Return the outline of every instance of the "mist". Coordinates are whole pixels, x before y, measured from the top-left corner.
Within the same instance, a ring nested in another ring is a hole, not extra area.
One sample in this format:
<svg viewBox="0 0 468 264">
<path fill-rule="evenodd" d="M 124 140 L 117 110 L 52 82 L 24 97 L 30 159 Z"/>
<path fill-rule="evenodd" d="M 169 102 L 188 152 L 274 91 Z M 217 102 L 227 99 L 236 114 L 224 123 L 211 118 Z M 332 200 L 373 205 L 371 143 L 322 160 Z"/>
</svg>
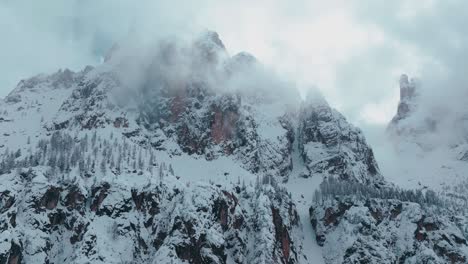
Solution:
<svg viewBox="0 0 468 264">
<path fill-rule="evenodd" d="M 102 66 L 105 70 L 110 67 L 112 72 L 117 78 L 120 85 L 113 89 L 112 93 L 117 101 L 123 104 L 129 104 L 131 99 L 135 101 L 135 107 L 148 103 L 152 100 L 158 101 L 158 97 L 164 97 L 168 95 L 177 96 L 187 92 L 187 87 L 192 87 L 196 90 L 202 90 L 206 93 L 228 94 L 235 96 L 242 94 L 245 100 L 250 100 L 254 103 L 265 102 L 276 102 L 280 101 L 286 105 L 297 105 L 301 99 L 296 83 L 289 81 L 285 76 L 259 61 L 252 55 L 246 52 L 234 54 L 227 50 L 222 40 L 216 32 L 207 30 L 196 31 L 181 33 L 175 36 L 171 34 L 160 34 L 146 43 L 138 32 L 133 32 L 116 44 L 106 56 L 106 64 Z"/>
</svg>

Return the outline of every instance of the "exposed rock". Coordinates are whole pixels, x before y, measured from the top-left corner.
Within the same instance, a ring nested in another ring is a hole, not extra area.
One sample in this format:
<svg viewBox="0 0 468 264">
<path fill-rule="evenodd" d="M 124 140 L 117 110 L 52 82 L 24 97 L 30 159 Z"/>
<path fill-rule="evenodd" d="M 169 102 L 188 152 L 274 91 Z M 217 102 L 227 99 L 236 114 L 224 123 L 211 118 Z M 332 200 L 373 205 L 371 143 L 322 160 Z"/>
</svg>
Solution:
<svg viewBox="0 0 468 264">
<path fill-rule="evenodd" d="M 336 200 L 328 200 L 323 204 L 316 204 L 310 209 L 312 223 L 317 234 L 317 243 L 323 247 L 324 256 L 326 263 L 465 263 L 468 256 L 467 245 L 459 226 L 450 220 L 448 212 L 442 214 L 432 211 L 436 208 L 423 208 L 419 204 L 394 200 L 373 199 L 362 201 L 355 198 L 340 198 Z"/>
<path fill-rule="evenodd" d="M 41 206 L 46 208 L 46 209 L 50 210 L 54 209 L 58 205 L 60 197 L 61 189 L 61 188 L 51 186 L 46 192 L 42 198 L 40 204 Z"/>
<path fill-rule="evenodd" d="M 389 127 L 390 128 L 395 125 L 401 120 L 407 118 L 411 113 L 415 111 L 416 103 L 417 105 L 416 98 L 418 94 L 417 91 L 417 85 L 415 80 L 409 81 L 407 75 L 403 74 L 400 78 L 400 99 L 396 116 L 392 120 Z"/>
<path fill-rule="evenodd" d="M 311 100 L 302 106 L 299 118 L 300 121 L 298 134 L 299 148 L 303 159 L 309 171 L 310 175 L 318 173 L 326 176 L 330 176 L 349 181 L 355 181 L 368 184 L 380 185 L 384 184 L 384 180 L 380 172 L 372 150 L 367 144 L 361 131 L 350 124 L 346 120 L 342 115 L 333 109 L 322 99 L 315 100 Z"/>
</svg>

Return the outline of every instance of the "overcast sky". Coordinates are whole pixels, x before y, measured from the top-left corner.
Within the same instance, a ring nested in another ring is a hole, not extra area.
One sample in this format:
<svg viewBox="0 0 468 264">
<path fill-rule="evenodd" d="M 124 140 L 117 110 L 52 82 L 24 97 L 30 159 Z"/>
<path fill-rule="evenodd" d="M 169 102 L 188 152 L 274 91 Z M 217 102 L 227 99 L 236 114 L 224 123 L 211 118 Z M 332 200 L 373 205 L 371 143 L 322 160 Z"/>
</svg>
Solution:
<svg viewBox="0 0 468 264">
<path fill-rule="evenodd" d="M 60 68 L 82 69 L 87 64 L 96 65 L 113 43 L 125 37 L 130 30 L 137 30 L 144 33 L 149 39 L 158 34 L 176 34 L 184 31 L 205 28 L 217 31 L 231 55 L 240 51 L 247 51 L 255 55 L 259 60 L 280 72 L 303 87 L 316 86 L 323 92 L 329 103 L 341 111 L 352 121 L 365 129 L 385 125 L 395 113 L 398 99 L 398 78 L 403 73 L 423 79 L 437 78 L 433 90 L 448 91 L 465 83 L 467 65 L 468 1 L 460 0 L 396 0 L 392 1 L 376 0 L 303 0 L 293 1 L 271 0 L 204 1 L 104 0 L 50 0 L 46 1 L 0 0 L 0 97 L 6 96 L 20 80 L 38 73 L 51 73 Z M 454 79 L 453 85 L 446 82 Z"/>
</svg>

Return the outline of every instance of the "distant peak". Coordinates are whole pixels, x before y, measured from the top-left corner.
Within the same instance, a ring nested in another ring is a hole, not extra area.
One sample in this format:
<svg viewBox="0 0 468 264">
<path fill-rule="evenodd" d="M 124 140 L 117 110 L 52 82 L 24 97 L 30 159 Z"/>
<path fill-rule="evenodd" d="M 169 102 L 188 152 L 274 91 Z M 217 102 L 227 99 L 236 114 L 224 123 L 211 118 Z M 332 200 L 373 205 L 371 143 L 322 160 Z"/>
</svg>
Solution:
<svg viewBox="0 0 468 264">
<path fill-rule="evenodd" d="M 399 81 L 400 91 L 400 100 L 398 104 L 397 111 L 396 115 L 393 118 L 388 127 L 389 131 L 393 131 L 394 129 L 400 121 L 407 118 L 416 110 L 417 106 L 417 99 L 418 93 L 419 83 L 416 79 L 412 78 L 410 79 L 407 74 L 402 74 Z"/>
<path fill-rule="evenodd" d="M 408 75 L 404 74 L 403 73 L 400 77 L 400 87 L 403 86 L 407 86 L 409 84 L 409 80 Z"/>
<path fill-rule="evenodd" d="M 197 35 L 199 36 L 197 37 L 196 37 L 194 42 L 196 47 L 200 48 L 199 49 L 208 53 L 225 53 L 226 49 L 224 45 L 217 32 L 206 30 Z"/>
<path fill-rule="evenodd" d="M 221 49 L 225 50 L 225 47 L 217 32 L 208 30 L 204 30 L 199 36 L 196 41 L 198 43 L 203 45 L 203 44 L 211 46 L 215 46 Z"/>
<path fill-rule="evenodd" d="M 252 64 L 256 62 L 257 60 L 253 55 L 247 52 L 239 52 L 239 53 L 233 56 L 232 59 L 239 63 L 244 64 Z"/>
<path fill-rule="evenodd" d="M 212 63 L 216 64 L 228 57 L 228 55 L 225 47 L 219 36 L 217 32 L 205 30 L 195 38 L 194 42 L 194 46 L 196 51 L 204 62 Z"/>
<path fill-rule="evenodd" d="M 400 82 L 399 80 L 400 88 L 400 101 L 406 101 L 410 100 L 415 97 L 416 94 L 417 84 L 416 80 L 414 79 L 409 80 L 409 79 L 408 75 L 404 74 L 403 73 L 400 77 Z"/>
<path fill-rule="evenodd" d="M 251 67 L 257 64 L 257 59 L 252 55 L 246 52 L 240 52 L 229 59 L 226 64 L 226 69 L 230 72 L 247 71 L 251 70 Z"/>
</svg>

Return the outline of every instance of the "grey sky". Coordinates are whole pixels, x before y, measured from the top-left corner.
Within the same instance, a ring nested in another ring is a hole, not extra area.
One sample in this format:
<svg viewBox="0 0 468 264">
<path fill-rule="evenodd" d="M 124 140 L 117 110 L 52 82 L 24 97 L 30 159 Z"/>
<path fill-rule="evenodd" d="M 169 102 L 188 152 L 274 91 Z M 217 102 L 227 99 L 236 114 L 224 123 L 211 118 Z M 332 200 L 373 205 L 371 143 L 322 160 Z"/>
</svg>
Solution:
<svg viewBox="0 0 468 264">
<path fill-rule="evenodd" d="M 170 34 L 202 28 L 212 29 L 218 32 L 231 54 L 244 50 L 254 54 L 259 60 L 272 67 L 303 87 L 316 86 L 322 91 L 329 102 L 340 110 L 355 123 L 364 127 L 381 126 L 387 123 L 396 110 L 398 95 L 398 80 L 401 73 L 420 77 L 431 95 L 457 97 L 461 87 L 468 82 L 465 72 L 466 66 L 468 2 L 461 0 L 404 0 L 388 1 L 378 0 L 290 1 L 270 0 L 248 1 L 167 1 L 92 0 L 51 1 L 1 0 L 0 5 L 0 34 L 2 38 L 0 46 L 0 98 L 10 92 L 19 80 L 40 73 L 49 73 L 65 67 L 78 70 L 89 64 L 98 64 L 106 50 L 115 42 L 125 37 L 130 30 L 136 30 L 149 39 L 158 34 Z"/>
</svg>

